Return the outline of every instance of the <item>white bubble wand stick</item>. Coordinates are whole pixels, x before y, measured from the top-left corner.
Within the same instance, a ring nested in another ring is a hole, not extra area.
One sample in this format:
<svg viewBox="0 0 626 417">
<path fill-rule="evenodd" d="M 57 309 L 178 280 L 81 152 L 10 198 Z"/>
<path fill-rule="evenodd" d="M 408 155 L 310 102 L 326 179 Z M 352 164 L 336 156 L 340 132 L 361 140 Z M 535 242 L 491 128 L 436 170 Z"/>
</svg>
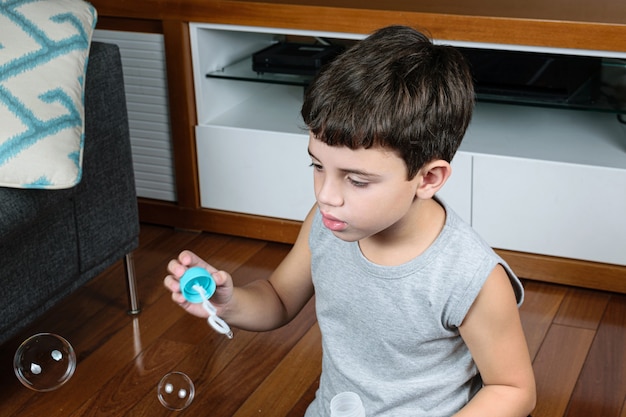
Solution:
<svg viewBox="0 0 626 417">
<path fill-rule="evenodd" d="M 215 307 L 211 304 L 207 297 L 206 292 L 202 286 L 196 284 L 192 287 L 202 296 L 202 305 L 205 310 L 209 315 L 207 320 L 210 326 L 219 333 L 226 335 L 229 339 L 233 339 L 233 334 L 230 328 L 226 322 L 217 315 L 217 311 Z"/>
<path fill-rule="evenodd" d="M 229 339 L 233 339 L 233 333 L 227 323 L 217 315 L 217 309 L 210 303 L 209 299 L 214 293 L 216 289 L 216 285 L 210 273 L 203 268 L 199 267 L 192 267 L 187 270 L 180 279 L 181 292 L 187 301 L 194 303 L 201 303 L 202 306 L 209 315 L 207 320 L 209 325 L 218 333 L 226 335 Z"/>
</svg>

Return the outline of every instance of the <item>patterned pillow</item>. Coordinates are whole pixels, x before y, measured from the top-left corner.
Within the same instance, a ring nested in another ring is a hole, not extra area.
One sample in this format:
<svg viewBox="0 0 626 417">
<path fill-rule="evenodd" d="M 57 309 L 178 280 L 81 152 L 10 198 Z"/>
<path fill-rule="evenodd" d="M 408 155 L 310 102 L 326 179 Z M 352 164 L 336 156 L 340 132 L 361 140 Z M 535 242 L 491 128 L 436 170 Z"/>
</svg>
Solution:
<svg viewBox="0 0 626 417">
<path fill-rule="evenodd" d="M 56 189 L 72 187 L 80 181 L 82 170 L 82 156 L 84 136 L 84 81 L 91 38 L 97 18 L 97 12 L 93 6 L 81 0 L 1 0 L 0 5 L 0 186 L 20 188 L 35 188 Z"/>
</svg>

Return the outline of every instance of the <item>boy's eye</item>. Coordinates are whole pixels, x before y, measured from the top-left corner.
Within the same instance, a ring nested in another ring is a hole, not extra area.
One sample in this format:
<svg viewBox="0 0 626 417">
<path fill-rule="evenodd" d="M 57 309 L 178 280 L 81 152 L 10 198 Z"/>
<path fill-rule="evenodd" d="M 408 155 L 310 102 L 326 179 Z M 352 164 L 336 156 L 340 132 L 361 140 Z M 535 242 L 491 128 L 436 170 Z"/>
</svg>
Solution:
<svg viewBox="0 0 626 417">
<path fill-rule="evenodd" d="M 357 179 L 353 178 L 349 176 L 346 176 L 346 179 L 352 186 L 361 188 L 369 185 L 369 182 L 365 181 L 361 181 Z M 318 163 L 314 162 L 309 163 L 309 167 L 311 167 L 315 170 L 321 173 L 324 169 L 322 165 Z"/>
<path fill-rule="evenodd" d="M 350 178 L 348 178 L 349 181 L 353 186 L 358 187 L 365 187 L 369 184 L 366 182 L 360 181 Z"/>
</svg>

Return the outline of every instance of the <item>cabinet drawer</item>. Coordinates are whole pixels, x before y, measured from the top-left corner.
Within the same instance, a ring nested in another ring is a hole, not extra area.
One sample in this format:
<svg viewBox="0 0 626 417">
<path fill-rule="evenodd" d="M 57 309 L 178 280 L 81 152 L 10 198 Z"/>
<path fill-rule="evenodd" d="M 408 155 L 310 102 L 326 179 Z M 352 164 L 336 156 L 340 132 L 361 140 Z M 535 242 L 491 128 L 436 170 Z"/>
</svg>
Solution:
<svg viewBox="0 0 626 417">
<path fill-rule="evenodd" d="M 626 170 L 613 168 L 590 166 L 498 156 L 476 155 L 473 162 L 474 171 L 473 218 L 472 225 L 493 247 L 541 254 L 626 265 L 626 222 L 623 217 L 626 212 Z"/>
<path fill-rule="evenodd" d="M 313 177 L 307 151 L 308 135 L 218 126 L 196 126 L 197 153 L 201 202 L 202 207 L 264 216 L 298 220 L 303 220 L 314 203 Z"/>
</svg>

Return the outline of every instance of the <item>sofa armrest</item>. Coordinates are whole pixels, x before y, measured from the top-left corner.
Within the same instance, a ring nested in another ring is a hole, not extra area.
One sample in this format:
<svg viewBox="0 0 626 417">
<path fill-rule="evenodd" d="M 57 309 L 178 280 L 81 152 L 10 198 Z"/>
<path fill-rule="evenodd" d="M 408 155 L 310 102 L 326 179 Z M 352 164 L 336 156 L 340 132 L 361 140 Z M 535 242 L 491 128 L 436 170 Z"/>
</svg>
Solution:
<svg viewBox="0 0 626 417">
<path fill-rule="evenodd" d="M 119 49 L 117 45 L 98 42 L 92 42 L 85 89 L 85 149 L 83 165 L 83 180 L 78 184 L 75 203 L 79 237 L 79 245 L 82 273 L 99 265 L 107 247 L 110 251 L 118 248 L 119 244 L 139 234 L 139 225 L 137 203 L 123 75 Z"/>
</svg>

